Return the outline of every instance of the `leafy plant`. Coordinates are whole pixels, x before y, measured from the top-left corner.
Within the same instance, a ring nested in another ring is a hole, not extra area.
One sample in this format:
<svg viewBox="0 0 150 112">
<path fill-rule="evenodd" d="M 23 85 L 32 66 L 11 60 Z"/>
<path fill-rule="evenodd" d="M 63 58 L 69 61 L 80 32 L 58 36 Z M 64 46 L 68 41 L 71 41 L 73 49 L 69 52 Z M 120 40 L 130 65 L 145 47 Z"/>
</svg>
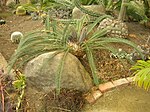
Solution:
<svg viewBox="0 0 150 112">
<path fill-rule="evenodd" d="M 57 71 L 58 71 L 56 75 L 56 82 L 58 94 L 60 91 L 61 83 L 60 85 L 61 76 L 65 60 L 68 53 L 72 53 L 74 55 L 78 57 L 81 57 L 86 54 L 91 70 L 94 84 L 97 85 L 99 84 L 99 79 L 97 75 L 97 69 L 95 64 L 94 51 L 98 50 L 99 49 L 103 49 L 108 50 L 112 52 L 116 52 L 115 48 L 114 48 L 109 44 L 112 43 L 123 43 L 135 48 L 140 54 L 140 51 L 135 44 L 127 40 L 119 38 L 106 38 L 107 31 L 112 28 L 111 27 L 107 27 L 101 30 L 96 30 L 97 24 L 98 23 L 105 18 L 109 16 L 105 15 L 98 18 L 97 19 L 94 23 L 89 24 L 87 16 L 83 16 L 83 18 L 79 20 L 76 20 L 74 24 L 69 23 L 67 24 L 63 24 L 59 21 L 55 21 L 51 23 L 49 28 L 45 28 L 49 30 L 49 32 L 42 31 L 38 31 L 31 33 L 30 33 L 23 38 L 19 44 L 17 49 L 15 53 L 13 54 L 9 63 L 9 64 L 11 68 L 13 67 L 18 68 L 22 66 L 22 65 L 26 63 L 33 58 L 41 54 L 48 52 L 55 51 L 54 55 L 50 57 L 49 58 L 51 59 L 56 55 L 61 52 L 64 52 L 64 55 L 60 64 Z M 47 24 L 50 24 L 47 20 Z"/>
<path fill-rule="evenodd" d="M 74 5 L 84 13 L 90 15 L 90 16 L 99 17 L 103 15 L 103 14 L 96 13 L 83 7 L 81 4 L 80 0 L 73 0 Z"/>
<path fill-rule="evenodd" d="M 107 13 L 112 12 L 117 9 L 119 9 L 120 11 L 122 0 L 117 1 L 111 0 L 101 0 L 101 4 L 104 6 Z"/>
<path fill-rule="evenodd" d="M 0 105 L 0 111 L 3 112 L 12 112 L 15 110 L 12 108 L 16 106 L 16 110 L 15 108 L 16 112 L 19 112 L 20 105 L 21 105 L 24 94 L 24 91 L 26 90 L 24 90 L 26 86 L 25 81 L 26 83 L 25 76 L 18 71 L 16 73 L 16 79 L 14 80 L 7 74 L 5 74 L 3 69 L 0 69 L 0 90 L 1 96 L 0 103 L 1 107 Z M 18 97 L 18 102 L 15 100 L 17 100 L 15 97 L 17 96 Z M 17 105 L 16 105 L 16 101 L 17 103 Z"/>
<path fill-rule="evenodd" d="M 144 4 L 145 2 L 145 4 L 148 2 L 138 1 L 130 1 L 130 2 L 125 4 L 129 7 L 127 9 L 127 14 L 137 21 L 139 21 L 143 22 L 143 23 L 148 21 L 149 20 L 146 14 L 147 10 Z"/>
<path fill-rule="evenodd" d="M 133 73 L 135 76 L 134 80 L 135 84 L 139 86 L 139 87 L 143 87 L 144 89 L 148 90 L 150 86 L 150 60 L 145 61 L 141 60 L 137 61 L 137 63 L 130 69 L 136 71 Z"/>
<path fill-rule="evenodd" d="M 46 11 L 54 6 L 55 3 L 51 2 L 47 3 L 40 2 L 42 3 L 32 4 L 30 3 L 21 5 L 28 11 L 38 12 L 42 11 Z"/>
<path fill-rule="evenodd" d="M 65 6 L 71 9 L 73 9 L 74 8 L 74 4 L 69 0 L 40 0 L 40 1 L 36 3 L 30 3 L 21 5 L 25 8 L 27 9 L 25 10 L 37 12 L 42 11 L 47 11 L 52 8 Z"/>
<path fill-rule="evenodd" d="M 13 111 L 12 107 L 13 109 L 14 104 L 11 97 L 12 92 L 14 92 L 14 88 L 12 86 L 12 82 L 11 84 L 12 80 L 10 76 L 11 75 L 6 74 L 3 68 L 0 68 L 0 112 L 12 112 Z"/>
<path fill-rule="evenodd" d="M 25 92 L 26 82 L 26 78 L 25 77 L 21 72 L 17 71 L 16 72 L 16 80 L 12 82 L 12 83 L 14 87 L 15 88 L 19 91 L 20 95 L 19 93 L 18 100 L 16 108 L 16 112 L 19 112 L 19 110 L 23 97 Z"/>
<path fill-rule="evenodd" d="M 96 2 L 98 5 L 102 5 L 104 8 L 106 12 L 106 14 L 108 14 L 111 15 L 109 14 L 113 15 L 114 11 L 114 10 L 119 9 L 120 11 L 122 0 L 117 1 L 111 0 L 96 0 Z M 73 0 L 75 6 L 82 11 L 82 12 L 87 14 L 91 16 L 98 17 L 102 15 L 104 14 L 102 14 L 96 13 L 90 10 L 88 10 L 88 9 L 83 7 L 82 5 L 82 1 L 78 0 Z"/>
<path fill-rule="evenodd" d="M 1 99 L 1 106 L 0 110 L 3 112 L 5 111 L 5 104 L 4 101 L 5 103 L 4 90 L 3 78 L 4 76 L 3 77 L 4 73 L 3 69 L 2 68 L 0 71 L 0 85 Z"/>
</svg>

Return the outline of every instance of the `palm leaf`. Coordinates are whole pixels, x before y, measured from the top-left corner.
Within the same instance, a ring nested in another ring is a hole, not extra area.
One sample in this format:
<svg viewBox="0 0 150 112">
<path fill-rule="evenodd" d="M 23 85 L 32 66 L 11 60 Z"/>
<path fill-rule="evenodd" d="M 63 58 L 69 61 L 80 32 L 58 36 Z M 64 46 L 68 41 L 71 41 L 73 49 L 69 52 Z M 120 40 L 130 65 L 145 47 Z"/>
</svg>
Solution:
<svg viewBox="0 0 150 112">
<path fill-rule="evenodd" d="M 131 68 L 131 70 L 135 70 L 135 72 L 133 73 L 135 76 L 134 80 L 135 84 L 139 86 L 139 87 L 143 87 L 144 89 L 148 90 L 150 86 L 150 60 L 146 61 L 140 60 Z"/>
</svg>

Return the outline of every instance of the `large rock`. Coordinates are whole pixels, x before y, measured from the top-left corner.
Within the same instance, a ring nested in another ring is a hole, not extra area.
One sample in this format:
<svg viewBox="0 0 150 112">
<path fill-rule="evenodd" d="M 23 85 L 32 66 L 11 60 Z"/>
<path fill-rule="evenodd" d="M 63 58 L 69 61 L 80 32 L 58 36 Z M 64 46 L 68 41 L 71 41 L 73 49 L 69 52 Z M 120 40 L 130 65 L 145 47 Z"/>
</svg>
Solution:
<svg viewBox="0 0 150 112">
<path fill-rule="evenodd" d="M 100 14 L 104 14 L 106 12 L 104 7 L 101 5 L 91 5 L 87 6 L 84 6 L 84 8 L 85 8 L 96 13 Z M 84 13 L 79 9 L 75 7 L 73 10 L 72 14 L 72 18 L 75 19 L 79 19 L 83 17 L 84 14 L 85 16 L 85 13 Z"/>
<path fill-rule="evenodd" d="M 46 93 L 50 91 L 51 88 L 51 90 L 56 88 L 56 76 L 59 64 L 63 57 L 64 53 L 62 53 L 58 54 L 49 61 L 48 60 L 49 57 L 53 55 L 54 52 L 50 52 L 41 55 L 30 61 L 27 65 L 25 69 L 25 74 L 27 79 L 28 87 L 30 87 L 34 88 L 38 91 L 42 91 Z M 88 91 L 92 86 L 92 80 L 90 76 L 80 62 L 74 55 L 70 54 L 68 54 L 66 59 L 64 65 L 63 71 L 61 75 L 61 88 L 72 89 L 78 90 L 81 91 Z"/>
<path fill-rule="evenodd" d="M 46 95 L 52 92 L 56 87 L 55 83 L 56 79 L 57 70 L 64 53 L 57 54 L 57 55 L 50 60 L 49 59 L 54 53 L 55 52 L 50 52 L 41 55 L 35 58 L 29 62 L 28 63 L 25 68 L 25 73 L 27 81 L 26 96 L 26 100 L 28 101 L 28 105 L 30 109 L 31 112 L 53 112 L 52 110 L 46 109 L 48 108 L 45 104 L 45 102 L 49 102 L 50 104 L 50 105 L 54 106 L 52 102 L 45 98 L 45 94 Z M 64 65 L 63 71 L 61 75 L 61 88 L 77 90 L 82 92 L 86 92 L 87 91 L 93 86 L 91 77 L 89 75 L 78 59 L 73 55 L 72 54 L 68 54 L 66 59 Z"/>
</svg>

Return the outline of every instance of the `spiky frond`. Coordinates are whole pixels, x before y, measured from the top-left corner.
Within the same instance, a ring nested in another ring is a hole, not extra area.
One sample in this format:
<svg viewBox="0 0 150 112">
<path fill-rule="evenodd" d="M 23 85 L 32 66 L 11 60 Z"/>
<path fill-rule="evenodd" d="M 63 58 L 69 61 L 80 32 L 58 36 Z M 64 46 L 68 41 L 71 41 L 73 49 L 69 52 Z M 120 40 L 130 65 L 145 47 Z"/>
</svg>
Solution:
<svg viewBox="0 0 150 112">
<path fill-rule="evenodd" d="M 63 52 L 65 52 L 58 67 L 58 68 L 55 80 L 57 81 L 55 81 L 56 83 L 57 94 L 60 94 L 61 82 L 61 74 L 62 74 L 65 61 L 66 58 L 68 53 L 69 53 L 69 48 L 68 48 Z"/>
<path fill-rule="evenodd" d="M 100 17 L 101 16 L 105 14 L 102 14 L 96 13 L 83 7 L 80 2 L 79 0 L 72 0 L 74 1 L 74 5 L 84 13 L 88 14 L 88 15 L 96 17 Z"/>
<path fill-rule="evenodd" d="M 146 61 L 140 60 L 130 69 L 135 71 L 134 74 L 135 76 L 134 80 L 135 84 L 139 86 L 139 87 L 143 87 L 144 89 L 148 90 L 150 86 L 150 60 Z"/>
</svg>

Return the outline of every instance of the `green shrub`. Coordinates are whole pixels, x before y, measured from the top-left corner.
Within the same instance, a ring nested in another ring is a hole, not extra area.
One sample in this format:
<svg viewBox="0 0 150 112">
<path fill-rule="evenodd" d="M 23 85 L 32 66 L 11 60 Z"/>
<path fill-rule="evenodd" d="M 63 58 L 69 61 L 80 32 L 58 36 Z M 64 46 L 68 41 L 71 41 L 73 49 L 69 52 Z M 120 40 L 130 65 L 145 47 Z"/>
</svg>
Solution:
<svg viewBox="0 0 150 112">
<path fill-rule="evenodd" d="M 143 87 L 144 89 L 148 90 L 150 86 L 150 60 L 145 61 L 141 60 L 137 61 L 137 63 L 130 69 L 135 71 L 133 74 L 135 75 L 135 79 L 134 80 L 135 84 L 139 86 L 139 87 Z"/>
</svg>

